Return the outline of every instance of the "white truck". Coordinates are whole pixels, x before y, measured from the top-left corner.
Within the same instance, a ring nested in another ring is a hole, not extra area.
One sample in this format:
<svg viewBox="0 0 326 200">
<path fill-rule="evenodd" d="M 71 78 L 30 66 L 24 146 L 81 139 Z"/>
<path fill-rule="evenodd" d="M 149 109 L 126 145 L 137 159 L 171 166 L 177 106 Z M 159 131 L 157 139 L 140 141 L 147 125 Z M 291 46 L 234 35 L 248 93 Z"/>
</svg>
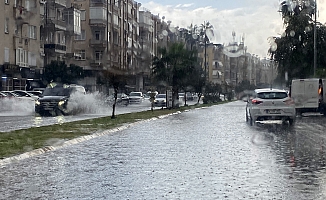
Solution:
<svg viewBox="0 0 326 200">
<path fill-rule="evenodd" d="M 300 115 L 303 113 L 308 112 L 318 112 L 325 115 L 326 117 L 326 102 L 325 104 L 326 98 L 326 88 L 324 91 L 323 88 L 324 88 L 326 83 L 326 79 L 313 78 L 310 78 L 306 79 L 293 79 L 291 85 L 290 91 L 290 95 L 293 100 L 294 101 L 297 114 Z"/>
</svg>

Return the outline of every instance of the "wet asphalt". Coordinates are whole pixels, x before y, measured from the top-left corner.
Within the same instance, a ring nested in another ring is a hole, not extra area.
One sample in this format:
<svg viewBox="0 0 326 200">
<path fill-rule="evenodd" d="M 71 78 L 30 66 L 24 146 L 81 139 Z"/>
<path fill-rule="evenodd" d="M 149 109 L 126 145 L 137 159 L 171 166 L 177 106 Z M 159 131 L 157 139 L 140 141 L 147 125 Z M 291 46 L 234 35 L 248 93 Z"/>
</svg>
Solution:
<svg viewBox="0 0 326 200">
<path fill-rule="evenodd" d="M 0 199 L 182 199 L 305 199 L 326 199 L 325 142 L 325 118 L 321 116 L 312 116 L 300 117 L 293 128 L 276 122 L 250 126 L 245 121 L 245 102 L 238 101 L 206 108 L 191 110 L 133 124 L 120 130 L 109 132 L 100 136 L 38 155 L 1 166 L 0 175 Z"/>
</svg>

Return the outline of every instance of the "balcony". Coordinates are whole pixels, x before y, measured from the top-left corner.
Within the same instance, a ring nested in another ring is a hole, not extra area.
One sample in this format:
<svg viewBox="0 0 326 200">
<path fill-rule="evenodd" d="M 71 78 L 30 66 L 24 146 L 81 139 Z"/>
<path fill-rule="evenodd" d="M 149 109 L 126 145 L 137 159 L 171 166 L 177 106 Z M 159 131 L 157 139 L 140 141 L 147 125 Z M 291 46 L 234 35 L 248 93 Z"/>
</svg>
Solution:
<svg viewBox="0 0 326 200">
<path fill-rule="evenodd" d="M 92 69 L 99 70 L 103 69 L 103 63 L 99 60 L 91 60 L 90 63 L 90 67 L 91 65 Z"/>
<path fill-rule="evenodd" d="M 103 40 L 101 40 L 89 39 L 89 43 L 91 47 L 99 49 L 105 49 L 107 46 L 107 41 Z"/>
<path fill-rule="evenodd" d="M 89 19 L 89 25 L 92 26 L 101 27 L 105 27 L 107 26 L 107 22 L 106 19 Z"/>
<path fill-rule="evenodd" d="M 105 0 L 90 0 L 90 7 L 105 7 L 106 9 L 107 5 L 107 1 Z"/>
<path fill-rule="evenodd" d="M 14 17 L 18 25 L 19 24 L 28 24 L 30 20 L 31 14 L 33 14 L 22 7 L 21 6 L 19 7 L 14 8 Z"/>
<path fill-rule="evenodd" d="M 66 45 L 58 44 L 44 44 L 44 47 L 45 53 L 58 53 L 65 54 L 66 52 Z"/>
<path fill-rule="evenodd" d="M 46 23 L 45 27 L 46 29 L 54 31 L 66 31 L 66 23 L 64 21 L 58 20 L 50 20 Z"/>
<path fill-rule="evenodd" d="M 67 9 L 66 10 L 65 20 L 66 24 L 66 30 L 68 34 L 73 35 L 81 35 L 81 23 L 80 16 L 81 12 L 75 8 L 72 7 Z"/>
<path fill-rule="evenodd" d="M 58 5 L 59 5 L 66 8 L 66 0 L 54 0 L 55 4 Z"/>
<path fill-rule="evenodd" d="M 89 10 L 89 25 L 92 26 L 102 26 L 106 27 L 107 21 L 107 10 L 106 8 L 98 7 L 90 7 Z"/>
</svg>

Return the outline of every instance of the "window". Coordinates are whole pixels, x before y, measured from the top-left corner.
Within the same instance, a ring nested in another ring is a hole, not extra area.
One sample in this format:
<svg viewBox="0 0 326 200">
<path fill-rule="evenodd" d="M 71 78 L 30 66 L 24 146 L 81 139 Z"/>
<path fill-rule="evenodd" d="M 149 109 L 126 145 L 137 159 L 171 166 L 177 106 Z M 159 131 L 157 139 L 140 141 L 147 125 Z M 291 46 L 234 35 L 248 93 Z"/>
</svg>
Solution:
<svg viewBox="0 0 326 200">
<path fill-rule="evenodd" d="M 86 34 L 85 30 L 81 30 L 81 34 L 76 36 L 75 35 L 75 40 L 85 40 L 86 38 Z"/>
<path fill-rule="evenodd" d="M 86 11 L 85 10 L 81 10 L 80 16 L 81 20 L 86 20 Z"/>
<path fill-rule="evenodd" d="M 27 67 L 28 65 L 28 55 L 27 51 L 21 48 L 17 48 L 19 49 L 16 49 L 16 65 L 18 65 L 22 67 Z"/>
<path fill-rule="evenodd" d="M 7 35 L 9 32 L 9 18 L 6 18 L 5 21 L 5 23 L 4 31 Z"/>
<path fill-rule="evenodd" d="M 117 15 L 113 15 L 113 19 L 114 25 L 118 25 L 117 26 L 119 25 L 119 19 Z"/>
<path fill-rule="evenodd" d="M 101 35 L 100 31 L 95 31 L 95 40 L 100 40 L 101 39 Z"/>
<path fill-rule="evenodd" d="M 45 15 L 45 4 L 40 4 L 40 15 L 43 15 L 41 16 Z"/>
<path fill-rule="evenodd" d="M 19 32 L 19 25 L 16 24 L 14 32 L 17 36 Z"/>
<path fill-rule="evenodd" d="M 285 92 L 261 92 L 257 94 L 257 97 L 263 99 L 282 99 L 288 97 L 288 94 Z"/>
<path fill-rule="evenodd" d="M 35 53 L 29 52 L 28 53 L 28 65 L 31 66 L 36 66 L 36 57 Z"/>
<path fill-rule="evenodd" d="M 102 61 L 102 57 L 103 53 L 102 51 L 95 51 L 95 61 L 96 63 L 100 63 Z"/>
<path fill-rule="evenodd" d="M 57 44 L 60 44 L 61 42 L 61 34 L 59 33 L 57 33 Z"/>
<path fill-rule="evenodd" d="M 74 54 L 75 60 L 85 60 L 86 58 L 86 51 L 84 50 L 80 50 L 75 53 Z"/>
<path fill-rule="evenodd" d="M 57 20 L 61 20 L 61 18 L 62 14 L 61 14 L 60 10 L 57 10 L 56 18 Z"/>
<path fill-rule="evenodd" d="M 36 26 L 29 25 L 29 38 L 34 39 L 36 39 Z"/>
<path fill-rule="evenodd" d="M 9 48 L 5 47 L 4 50 L 4 61 L 5 63 L 9 63 Z"/>
</svg>

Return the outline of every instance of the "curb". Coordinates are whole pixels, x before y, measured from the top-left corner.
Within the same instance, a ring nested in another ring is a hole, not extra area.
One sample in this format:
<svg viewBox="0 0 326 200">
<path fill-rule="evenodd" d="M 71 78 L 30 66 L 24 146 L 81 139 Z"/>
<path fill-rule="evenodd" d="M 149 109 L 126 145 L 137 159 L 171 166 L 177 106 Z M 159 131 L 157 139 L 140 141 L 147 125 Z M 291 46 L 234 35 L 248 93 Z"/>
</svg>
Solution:
<svg viewBox="0 0 326 200">
<path fill-rule="evenodd" d="M 181 111 L 177 111 L 177 112 L 159 116 L 148 119 L 142 120 L 124 125 L 121 126 L 116 128 L 105 130 L 100 132 L 96 132 L 90 135 L 82 136 L 69 140 L 64 142 L 59 145 L 53 146 L 47 146 L 17 155 L 0 160 L 0 168 L 2 168 L 6 165 L 21 161 L 22 160 L 46 153 L 52 151 L 76 144 L 92 139 L 96 138 L 113 133 L 124 130 L 134 125 L 146 122 L 165 118 L 169 116 L 178 114 L 182 113 Z"/>
</svg>

